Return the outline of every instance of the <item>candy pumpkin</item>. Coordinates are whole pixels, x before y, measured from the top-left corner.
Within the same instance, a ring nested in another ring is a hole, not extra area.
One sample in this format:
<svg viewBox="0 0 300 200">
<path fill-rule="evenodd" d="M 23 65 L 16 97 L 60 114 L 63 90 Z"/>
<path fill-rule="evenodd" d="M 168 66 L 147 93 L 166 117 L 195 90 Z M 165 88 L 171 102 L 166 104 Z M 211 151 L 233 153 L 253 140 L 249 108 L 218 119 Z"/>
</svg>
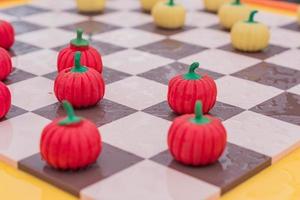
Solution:
<svg viewBox="0 0 300 200">
<path fill-rule="evenodd" d="M 241 20 L 246 20 L 248 17 L 251 10 L 249 7 L 241 3 L 240 0 L 235 0 L 235 1 L 231 3 L 227 3 L 220 7 L 218 14 L 220 22 L 220 23 L 223 27 L 227 29 L 231 29 L 233 25 L 237 22 Z"/>
<path fill-rule="evenodd" d="M 203 116 L 201 108 L 201 102 L 197 101 L 195 108 L 195 114 L 187 114 L 176 118 L 173 122 L 169 130 L 168 135 L 168 147 L 170 152 L 174 159 L 184 164 L 189 165 L 197 166 L 202 165 L 207 165 L 216 162 L 222 154 L 226 146 L 227 135 L 225 129 L 220 120 L 211 116 L 207 115 Z"/>
<path fill-rule="evenodd" d="M 221 6 L 225 3 L 229 2 L 231 0 L 204 0 L 204 6 L 205 10 L 212 12 L 217 12 Z"/>
<path fill-rule="evenodd" d="M 102 12 L 104 10 L 106 2 L 106 0 L 76 0 L 77 6 L 77 8 L 79 12 L 88 13 Z"/>
<path fill-rule="evenodd" d="M 74 107 L 79 108 L 85 107 L 92 106 L 96 104 L 103 98 L 105 90 L 105 85 L 103 80 L 102 75 L 92 68 L 88 68 L 80 64 L 81 53 L 76 51 L 75 60 L 75 67 L 66 69 L 60 72 L 57 77 L 54 84 L 54 91 L 56 96 L 59 101 L 68 100 Z"/>
<path fill-rule="evenodd" d="M 100 134 L 95 124 L 86 119 L 77 117 L 74 113 L 72 106 L 67 101 L 63 101 L 63 105 L 67 113 L 67 118 L 60 118 L 56 119 L 49 124 L 43 129 L 40 141 L 40 152 L 43 159 L 51 166 L 57 169 L 66 170 L 75 170 L 87 167 L 91 164 L 95 163 L 102 150 L 102 143 Z"/>
<path fill-rule="evenodd" d="M 4 49 L 0 47 L 0 81 L 6 79 L 9 74 L 11 73 L 12 69 L 12 63 L 11 58 L 8 52 Z"/>
<path fill-rule="evenodd" d="M 82 53 L 82 58 L 81 63 L 86 66 L 92 68 L 93 68 L 99 72 L 102 73 L 102 68 L 103 68 L 101 55 L 99 53 L 96 49 L 89 45 L 89 41 L 82 38 L 83 30 L 79 29 L 77 31 L 77 35 L 76 39 L 71 40 L 69 47 L 67 47 L 63 49 L 59 52 L 57 63 L 58 70 L 59 72 L 65 69 L 73 66 L 74 56 L 76 51 L 81 51 Z"/>
<path fill-rule="evenodd" d="M 196 73 L 195 70 L 199 67 L 199 63 L 196 62 L 189 66 L 189 72 L 183 75 L 176 76 L 169 81 L 168 90 L 168 102 L 171 109 L 178 114 L 182 114 L 193 113 L 195 104 L 197 100 L 201 100 L 203 103 L 203 109 L 204 113 L 208 113 L 209 111 L 214 105 L 216 101 L 217 92 L 217 88 L 214 80 L 210 77 L 206 75 L 202 76 Z"/>
<path fill-rule="evenodd" d="M 155 5 L 152 10 L 152 15 L 154 19 L 154 23 L 159 27 L 167 29 L 176 29 L 181 28 L 184 26 L 186 14 L 185 8 L 181 5 L 177 4 L 174 3 L 174 0 L 168 0 L 168 2 L 160 2 L 156 4 Z"/>
<path fill-rule="evenodd" d="M 13 26 L 8 22 L 3 20 L 0 20 L 0 47 L 7 49 L 10 49 L 14 43 L 15 39 L 15 34 Z"/>
<path fill-rule="evenodd" d="M 4 117 L 8 112 L 10 110 L 11 104 L 11 94 L 8 88 L 5 84 L 0 81 L 0 119 Z"/>
<path fill-rule="evenodd" d="M 267 26 L 261 23 L 254 21 L 254 17 L 257 12 L 256 10 L 251 12 L 247 21 L 240 21 L 236 23 L 233 27 L 231 31 L 231 40 L 233 47 L 239 50 L 247 52 L 253 52 L 260 51 L 264 49 L 268 46 L 269 42 L 270 34 L 269 30 Z"/>
<path fill-rule="evenodd" d="M 297 19 L 299 26 L 300 24 L 300 5 L 297 10 Z"/>
<path fill-rule="evenodd" d="M 157 2 L 162 1 L 163 0 L 140 0 L 140 3 L 143 10 L 147 12 L 151 11 L 151 10 L 155 5 Z"/>
</svg>

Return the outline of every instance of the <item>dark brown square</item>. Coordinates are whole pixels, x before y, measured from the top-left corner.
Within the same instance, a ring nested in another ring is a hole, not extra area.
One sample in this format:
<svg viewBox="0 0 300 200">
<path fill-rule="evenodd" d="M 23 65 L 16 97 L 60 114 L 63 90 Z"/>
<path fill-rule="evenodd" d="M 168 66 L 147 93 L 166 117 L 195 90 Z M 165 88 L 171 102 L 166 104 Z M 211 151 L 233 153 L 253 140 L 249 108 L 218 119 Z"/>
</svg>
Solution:
<svg viewBox="0 0 300 200">
<path fill-rule="evenodd" d="M 55 71 L 44 75 L 42 76 L 51 80 L 55 80 L 58 74 L 58 73 L 59 72 Z"/>
<path fill-rule="evenodd" d="M 161 118 L 171 121 L 173 121 L 176 117 L 180 116 L 173 112 L 169 106 L 167 101 L 163 101 L 165 102 L 162 102 L 147 108 L 142 111 L 144 112 L 153 115 L 157 117 Z"/>
<path fill-rule="evenodd" d="M 45 27 L 31 23 L 24 21 L 14 21 L 13 23 L 12 21 L 13 28 L 14 26 L 15 34 L 17 35 L 25 33 L 34 31 L 44 29 Z"/>
<path fill-rule="evenodd" d="M 300 26 L 298 22 L 292 22 L 292 23 L 282 26 L 281 27 L 281 28 L 288 29 L 290 30 L 299 32 L 300 30 Z"/>
<path fill-rule="evenodd" d="M 98 127 L 111 122 L 127 116 L 136 112 L 137 111 L 133 109 L 117 103 L 104 99 L 99 103 L 95 106 L 88 108 L 83 109 L 79 109 L 75 111 L 77 115 L 88 119 L 95 123 Z M 58 117 L 62 117 L 66 115 L 60 103 L 55 103 L 39 109 L 38 109 L 32 112 L 46 118 L 52 120 Z"/>
<path fill-rule="evenodd" d="M 29 79 L 35 77 L 36 75 L 24 71 L 16 68 L 13 68 L 13 70 L 11 74 L 3 81 L 6 85 L 8 85 L 21 81 Z"/>
<path fill-rule="evenodd" d="M 208 28 L 221 31 L 228 33 L 231 31 L 229 30 L 227 30 L 227 29 L 223 27 L 218 23 L 219 24 L 215 24 L 207 27 Z"/>
<path fill-rule="evenodd" d="M 0 122 L 3 121 L 10 119 L 23 114 L 27 112 L 29 112 L 25 110 L 16 106 L 12 105 L 9 111 L 5 117 L 1 119 L 0 118 Z"/>
<path fill-rule="evenodd" d="M 152 80 L 156 81 L 163 84 L 168 85 L 169 80 L 173 78 L 174 76 L 186 73 L 188 72 L 189 65 L 184 64 L 177 62 L 173 62 L 175 63 L 168 64 L 168 65 L 153 69 L 149 71 L 142 73 L 137 76 L 139 76 Z M 208 75 L 215 79 L 217 79 L 225 75 L 207 70 L 200 67 L 200 68 L 197 69 L 196 72 L 202 75 Z"/>
<path fill-rule="evenodd" d="M 209 114 L 215 116 L 223 121 L 224 121 L 234 116 L 239 114 L 244 111 L 244 109 L 231 105 L 224 103 L 220 102 L 216 102 L 216 103 L 212 109 L 213 110 L 210 110 Z"/>
<path fill-rule="evenodd" d="M 295 94 L 287 92 L 285 92 L 264 102 L 250 109 L 253 111 L 259 113 L 290 123 L 298 125 L 300 125 L 300 95 Z"/>
<path fill-rule="evenodd" d="M 196 167 L 186 166 L 179 163 L 173 159 L 169 152 L 170 151 L 164 151 L 150 159 L 163 165 L 167 166 L 180 172 L 217 186 L 221 188 L 222 193 L 224 193 L 256 174 L 265 168 L 271 165 L 271 158 L 267 156 L 258 153 L 241 147 L 233 144 L 228 143 L 227 148 L 217 163 L 207 166 L 200 167 Z"/>
<path fill-rule="evenodd" d="M 96 16 L 105 14 L 115 12 L 116 10 L 110 8 L 106 8 L 101 12 L 80 12 L 76 9 L 78 8 L 73 8 L 69 9 L 63 10 L 70 13 L 83 15 L 93 17 L 91 16 Z"/>
<path fill-rule="evenodd" d="M 231 75 L 241 78 L 253 81 L 267 85 L 279 88 L 280 89 L 286 90 L 300 83 L 300 71 L 293 69 L 288 68 L 279 66 L 274 64 L 263 62 L 259 63 L 259 64 L 252 66 L 240 71 L 233 74 Z"/>
<path fill-rule="evenodd" d="M 125 49 L 125 48 L 115 45 L 103 42 L 92 40 L 91 43 L 91 45 L 99 51 L 102 56 L 111 54 Z"/>
<path fill-rule="evenodd" d="M 283 52 L 288 50 L 288 48 L 286 48 L 279 46 L 270 44 L 267 48 L 262 51 L 258 52 L 244 52 L 234 49 L 231 44 L 227 44 L 218 48 L 220 49 L 243 55 L 250 57 L 251 57 L 263 60 L 271 57 L 275 55 Z"/>
<path fill-rule="evenodd" d="M 22 55 L 36 51 L 42 49 L 36 46 L 33 46 L 33 45 L 18 41 L 16 41 L 13 46 L 9 51 L 9 52 L 11 56 L 17 56 Z"/>
<path fill-rule="evenodd" d="M 154 23 L 149 23 L 141 25 L 134 27 L 134 28 L 150 32 L 167 36 L 169 36 L 186 31 L 194 28 L 196 27 L 188 26 L 184 26 L 184 27 L 180 29 L 172 30 L 160 28 L 154 25 Z"/>
<path fill-rule="evenodd" d="M 206 49 L 205 47 L 198 46 L 181 42 L 176 40 L 168 39 L 167 39 L 153 43 L 137 48 L 137 49 L 161 56 L 166 57 L 173 59 L 179 59 L 193 54 L 198 53 Z"/>
<path fill-rule="evenodd" d="M 102 33 L 114 30 L 119 28 L 119 27 L 112 25 L 99 22 L 97 22 L 92 20 L 89 20 L 85 21 L 69 25 L 60 27 L 62 29 L 74 32 L 75 30 L 79 28 L 83 29 L 85 33 L 90 34 L 95 34 Z"/>
<path fill-rule="evenodd" d="M 81 195 L 80 194 L 80 190 L 92 184 L 100 181 L 139 162 L 143 160 L 143 159 L 135 155 L 122 150 L 108 144 L 103 143 L 103 149 L 101 154 L 96 163 L 88 168 L 77 171 L 62 171 L 56 170 L 46 164 L 41 158 L 39 153 L 19 161 L 18 165 L 19 169 L 20 169 L 37 177 L 77 196 Z"/>
<path fill-rule="evenodd" d="M 115 70 L 110 68 L 104 67 L 103 72 L 103 77 L 106 85 L 107 85 L 114 82 L 124 79 L 132 75 L 126 73 Z"/>
<path fill-rule="evenodd" d="M 49 11 L 49 10 L 29 5 L 22 5 L 20 6 L 16 6 L 9 8 L 1 10 L 1 12 L 6 14 L 11 15 L 18 17 L 23 17 L 31 15 L 40 13 Z"/>
</svg>

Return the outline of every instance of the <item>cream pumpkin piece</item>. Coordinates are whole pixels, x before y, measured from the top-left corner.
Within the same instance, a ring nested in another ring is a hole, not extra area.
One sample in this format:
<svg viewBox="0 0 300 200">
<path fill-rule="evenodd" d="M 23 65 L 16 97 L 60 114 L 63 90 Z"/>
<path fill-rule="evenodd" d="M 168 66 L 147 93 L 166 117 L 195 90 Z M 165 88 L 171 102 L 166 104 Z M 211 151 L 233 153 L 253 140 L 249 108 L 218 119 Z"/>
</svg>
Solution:
<svg viewBox="0 0 300 200">
<path fill-rule="evenodd" d="M 152 15 L 154 19 L 154 23 L 159 27 L 167 29 L 178 29 L 183 27 L 185 23 L 186 12 L 184 7 L 182 5 L 176 4 L 175 4 L 174 0 L 170 0 L 167 2 L 160 2 L 155 5 L 152 10 Z"/>
<path fill-rule="evenodd" d="M 260 51 L 264 49 L 268 46 L 269 42 L 270 34 L 269 30 L 267 26 L 261 23 L 254 21 L 254 17 L 255 15 L 258 11 L 255 10 L 250 13 L 249 18 L 247 21 L 240 21 L 236 23 L 233 27 L 231 31 L 231 41 L 234 48 L 242 51 L 249 52 L 253 52 Z"/>
<path fill-rule="evenodd" d="M 204 0 L 204 4 L 205 10 L 212 12 L 218 12 L 219 8 L 225 3 L 230 2 L 230 0 Z"/>
<path fill-rule="evenodd" d="M 220 7 L 218 14 L 220 22 L 220 23 L 223 27 L 227 29 L 231 29 L 233 25 L 237 22 L 241 20 L 246 20 L 248 17 L 251 10 L 249 7 L 241 3 L 240 0 L 235 0 L 235 1 L 231 3 L 227 3 Z"/>
<path fill-rule="evenodd" d="M 299 26 L 300 24 L 300 7 L 299 5 L 297 12 L 297 19 Z"/>
<path fill-rule="evenodd" d="M 106 0 L 76 0 L 77 6 L 78 11 L 80 12 L 87 13 L 102 12 L 104 10 L 105 6 Z"/>
<path fill-rule="evenodd" d="M 161 0 L 140 0 L 140 3 L 143 10 L 147 12 L 150 12 L 154 6 L 154 5 L 160 1 L 163 1 Z"/>
</svg>

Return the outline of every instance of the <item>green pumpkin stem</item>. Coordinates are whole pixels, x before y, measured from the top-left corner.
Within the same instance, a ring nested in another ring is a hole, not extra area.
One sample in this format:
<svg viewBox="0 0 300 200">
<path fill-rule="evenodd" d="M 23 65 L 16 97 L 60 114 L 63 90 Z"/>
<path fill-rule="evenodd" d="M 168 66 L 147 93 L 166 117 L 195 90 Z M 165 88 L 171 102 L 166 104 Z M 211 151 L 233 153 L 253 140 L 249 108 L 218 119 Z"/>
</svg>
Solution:
<svg viewBox="0 0 300 200">
<path fill-rule="evenodd" d="M 74 46 L 85 47 L 83 46 L 88 46 L 89 44 L 88 40 L 83 39 L 83 30 L 81 29 L 77 29 L 76 32 L 76 38 L 72 40 L 71 39 L 71 44 L 73 44 Z"/>
<path fill-rule="evenodd" d="M 240 0 L 236 0 L 231 4 L 236 5 L 241 5 L 241 4 Z"/>
<path fill-rule="evenodd" d="M 252 10 L 250 14 L 247 22 L 250 23 L 256 23 L 256 21 L 254 21 L 254 19 L 255 15 L 259 12 L 257 10 L 253 10 L 253 12 Z"/>
<path fill-rule="evenodd" d="M 211 121 L 207 118 L 203 116 L 202 106 L 202 102 L 201 101 L 197 101 L 195 105 L 195 117 L 191 120 L 193 123 L 200 124 L 205 124 L 210 122 Z"/>
<path fill-rule="evenodd" d="M 58 124 L 62 126 L 64 126 L 77 123 L 81 121 L 81 118 L 77 117 L 75 114 L 74 110 L 71 104 L 67 101 L 63 101 L 63 106 L 67 114 L 67 117 L 59 122 Z"/>
<path fill-rule="evenodd" d="M 201 65 L 197 62 L 195 62 L 191 64 L 189 68 L 189 72 L 184 75 L 184 78 L 187 80 L 197 80 L 203 77 L 200 76 L 200 75 L 195 72 L 195 70 Z"/>
<path fill-rule="evenodd" d="M 71 72 L 75 72 L 82 73 L 86 72 L 88 70 L 87 67 L 83 66 L 80 64 L 81 56 L 81 52 L 79 51 L 78 50 L 75 54 L 74 58 L 75 57 L 74 61 L 75 59 L 74 64 L 75 64 L 73 68 L 72 67 Z"/>
<path fill-rule="evenodd" d="M 169 0 L 168 3 L 169 6 L 174 6 L 175 5 L 174 0 Z"/>
</svg>

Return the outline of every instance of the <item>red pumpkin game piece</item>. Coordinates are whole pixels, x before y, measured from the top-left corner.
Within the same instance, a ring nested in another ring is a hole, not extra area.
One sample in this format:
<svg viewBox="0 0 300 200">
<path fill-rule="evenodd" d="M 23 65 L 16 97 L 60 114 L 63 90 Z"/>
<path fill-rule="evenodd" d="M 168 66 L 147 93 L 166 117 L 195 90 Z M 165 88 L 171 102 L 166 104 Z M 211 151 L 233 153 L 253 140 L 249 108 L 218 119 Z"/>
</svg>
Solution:
<svg viewBox="0 0 300 200">
<path fill-rule="evenodd" d="M 5 84 L 0 81 L 0 119 L 4 117 L 8 112 L 11 106 L 11 94 L 8 88 Z"/>
<path fill-rule="evenodd" d="M 11 58 L 8 52 L 4 49 L 0 47 L 0 81 L 1 81 L 7 78 L 7 76 L 11 73 L 12 69 L 12 65 Z"/>
<path fill-rule="evenodd" d="M 67 47 L 63 49 L 59 52 L 57 63 L 58 69 L 59 72 L 67 68 L 72 67 L 74 63 L 73 63 L 75 52 L 80 51 L 82 52 L 82 57 L 81 64 L 88 67 L 93 68 L 99 72 L 102 73 L 102 68 L 103 68 L 101 55 L 100 54 L 96 49 L 89 45 L 89 41 L 82 38 L 83 30 L 79 29 L 77 31 L 77 36 L 75 39 L 71 40 L 69 47 Z"/>
<path fill-rule="evenodd" d="M 214 80 L 210 77 L 206 75 L 202 76 L 196 73 L 195 69 L 199 67 L 199 62 L 194 62 L 189 68 L 189 72 L 183 75 L 176 76 L 170 80 L 168 90 L 168 101 L 169 105 L 173 111 L 179 114 L 184 114 L 193 113 L 194 107 L 197 100 L 201 100 L 203 104 L 203 112 L 207 114 L 214 105 L 216 101 L 217 92 L 217 88 Z"/>
<path fill-rule="evenodd" d="M 222 154 L 226 146 L 226 141 L 227 136 L 226 131 L 220 120 L 209 115 L 202 115 L 202 105 L 200 101 L 197 101 L 195 108 L 195 114 L 187 114 L 176 118 L 173 122 L 169 130 L 168 137 L 168 144 L 169 150 L 173 157 L 178 161 L 184 164 L 197 166 L 202 165 L 207 165 L 216 162 Z"/>
<path fill-rule="evenodd" d="M 3 20 L 0 20 L 0 47 L 7 49 L 12 48 L 10 47 L 14 44 L 15 38 L 15 34 L 13 26 L 8 22 Z"/>
<path fill-rule="evenodd" d="M 76 52 L 75 57 L 75 67 L 66 69 L 60 72 L 57 77 L 54 84 L 54 91 L 56 96 L 59 101 L 68 100 L 74 107 L 79 108 L 85 107 L 92 106 L 96 104 L 103 98 L 105 90 L 105 84 L 101 74 L 96 71 L 96 70 L 92 68 L 88 68 L 80 64 L 81 52 Z"/>
<path fill-rule="evenodd" d="M 75 170 L 87 167 L 91 164 L 95 163 L 102 150 L 102 143 L 100 134 L 95 124 L 86 119 L 75 116 L 74 111 L 71 105 L 67 101 L 63 101 L 63 105 L 67 113 L 67 117 L 63 119 L 62 118 L 56 119 L 45 127 L 43 130 L 40 142 L 40 152 L 43 159 L 51 166 L 57 169 L 68 170 Z"/>
</svg>

